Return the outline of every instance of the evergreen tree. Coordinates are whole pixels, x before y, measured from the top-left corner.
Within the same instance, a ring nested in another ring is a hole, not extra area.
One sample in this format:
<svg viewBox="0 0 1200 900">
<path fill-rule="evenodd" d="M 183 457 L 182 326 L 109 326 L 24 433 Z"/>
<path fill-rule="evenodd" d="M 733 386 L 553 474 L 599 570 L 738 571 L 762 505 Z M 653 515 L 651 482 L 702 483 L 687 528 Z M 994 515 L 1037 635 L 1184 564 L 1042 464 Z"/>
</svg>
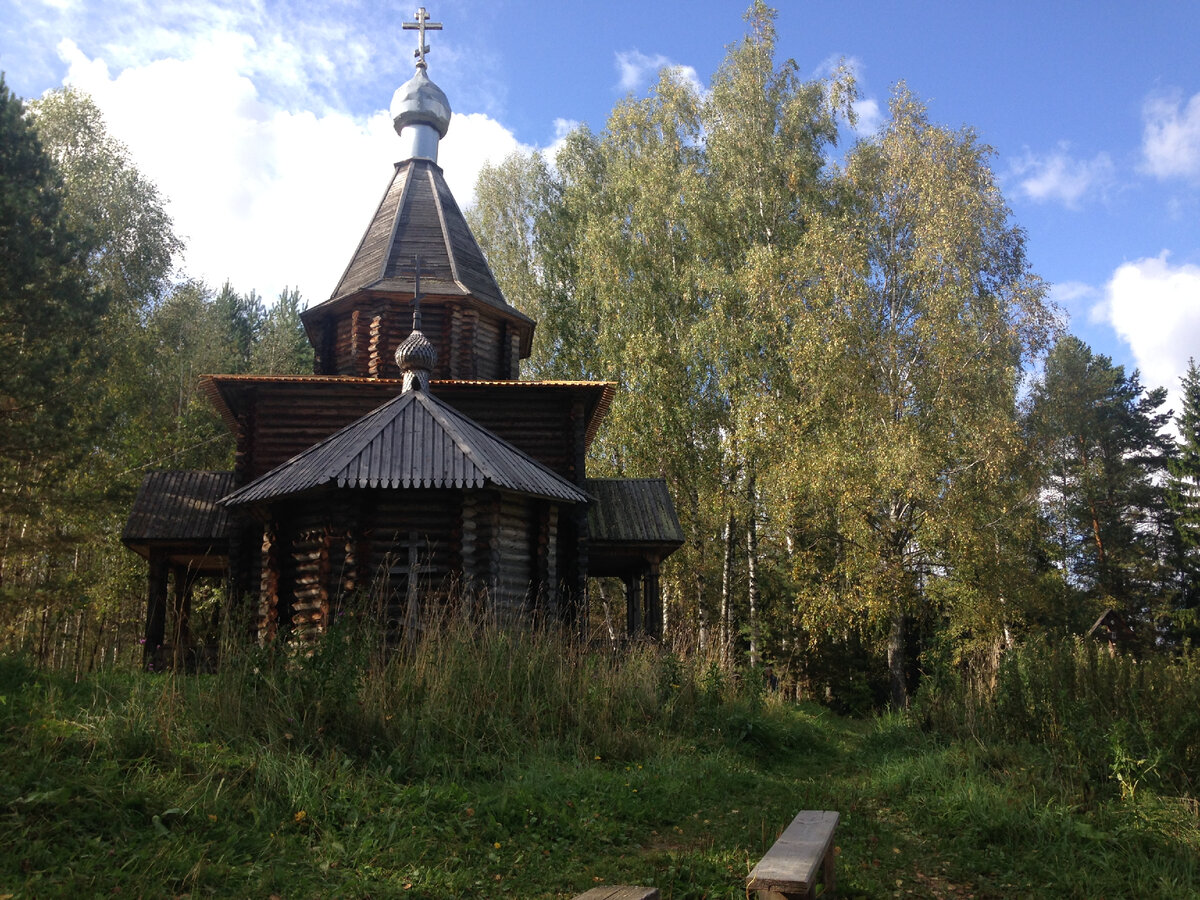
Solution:
<svg viewBox="0 0 1200 900">
<path fill-rule="evenodd" d="M 226 341 L 234 353 L 231 365 L 226 371 L 240 373 L 248 371 L 253 350 L 260 338 L 266 316 L 266 309 L 254 290 L 245 295 L 237 293 L 230 282 L 226 281 L 212 302 L 216 316 L 222 326 Z"/>
<path fill-rule="evenodd" d="M 1095 353 L 1079 339 L 1069 335 L 1059 341 L 1047 358 L 1044 373 L 1032 392 L 1027 426 L 1043 471 L 1046 552 L 1066 583 L 1086 604 L 1070 621 L 1076 630 L 1087 626 L 1103 609 L 1111 607 L 1148 622 L 1169 589 L 1170 519 L 1164 484 L 1172 440 L 1163 432 L 1171 413 L 1159 410 L 1166 398 L 1165 389 L 1144 390 L 1137 372 L 1128 375 L 1107 357 Z"/>
<path fill-rule="evenodd" d="M 275 304 L 266 311 L 250 356 L 249 370 L 254 373 L 274 375 L 287 374 L 307 375 L 313 373 L 314 353 L 300 317 L 303 303 L 298 290 L 284 288 Z"/>
<path fill-rule="evenodd" d="M 0 467 L 0 514 L 34 515 L 42 504 L 36 489 L 53 490 L 83 451 L 78 433 L 92 378 L 98 370 L 100 347 L 93 338 L 107 299 L 88 274 L 87 263 L 94 248 L 70 227 L 63 203 L 64 186 L 52 160 L 45 151 L 21 104 L 0 77 Z M 10 518 L 5 545 L 11 547 L 14 532 Z"/>
<path fill-rule="evenodd" d="M 1175 558 L 1177 585 L 1179 593 L 1178 607 L 1174 615 L 1176 629 L 1194 642 L 1200 641 L 1200 531 L 1200 372 L 1193 357 L 1182 380 L 1183 395 L 1182 408 L 1175 418 L 1180 437 L 1177 451 L 1168 464 L 1168 497 L 1173 514 L 1178 546 Z"/>
</svg>

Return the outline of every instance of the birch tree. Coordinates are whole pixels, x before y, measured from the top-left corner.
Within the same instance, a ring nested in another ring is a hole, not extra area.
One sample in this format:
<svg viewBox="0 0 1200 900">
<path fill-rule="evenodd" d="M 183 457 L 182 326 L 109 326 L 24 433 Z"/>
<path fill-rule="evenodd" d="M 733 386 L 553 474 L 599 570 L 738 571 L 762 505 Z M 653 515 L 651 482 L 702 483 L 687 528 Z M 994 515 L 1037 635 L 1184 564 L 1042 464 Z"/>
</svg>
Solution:
<svg viewBox="0 0 1200 900">
<path fill-rule="evenodd" d="M 1004 554 L 989 549 L 1004 545 L 1019 509 L 1014 476 L 1021 449 L 1015 398 L 1023 366 L 1043 345 L 1049 324 L 1042 283 L 1027 267 L 1023 232 L 1009 223 L 1009 213 L 988 165 L 990 151 L 968 130 L 953 131 L 930 123 L 924 106 L 902 85 L 892 97 L 889 122 L 879 136 L 858 143 L 834 183 L 831 211 L 810 223 L 792 275 L 788 355 L 794 364 L 786 399 L 774 419 L 776 444 L 788 461 L 775 469 L 777 492 L 796 498 L 818 525 L 812 533 L 837 543 L 822 555 L 836 567 L 815 580 L 801 570 L 799 580 L 817 584 L 817 591 L 799 600 L 809 624 L 821 628 L 841 616 L 886 651 L 892 703 L 907 703 L 911 623 L 929 617 L 933 603 L 963 631 L 996 630 L 1007 578 Z"/>
</svg>

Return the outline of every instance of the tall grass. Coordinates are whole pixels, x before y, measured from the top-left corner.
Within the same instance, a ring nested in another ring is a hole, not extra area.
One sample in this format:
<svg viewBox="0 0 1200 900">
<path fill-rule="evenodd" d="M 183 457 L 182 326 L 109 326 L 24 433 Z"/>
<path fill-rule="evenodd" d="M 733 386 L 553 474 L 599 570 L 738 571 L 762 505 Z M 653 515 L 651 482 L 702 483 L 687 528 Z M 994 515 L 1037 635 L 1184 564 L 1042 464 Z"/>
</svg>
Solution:
<svg viewBox="0 0 1200 900">
<path fill-rule="evenodd" d="M 265 648 L 230 641 L 219 672 L 194 676 L 103 671 L 79 680 L 18 657 L 0 657 L 0 832 L 0 897 L 155 896 L 520 897 L 565 900 L 598 883 L 651 883 L 676 900 L 742 897 L 744 876 L 798 809 L 839 809 L 839 886 L 847 897 L 918 896 L 1187 896 L 1200 881 L 1197 819 L 1185 806 L 1138 787 L 1137 804 L 1117 798 L 1081 804 L 1028 742 L 945 741 L 898 714 L 864 723 L 764 694 L 757 680 L 641 645 L 615 653 L 589 651 L 557 634 L 451 624 L 427 629 L 423 640 L 386 654 L 368 624 L 347 616 L 315 646 Z M 966 696 L 946 694 L 939 711 L 945 715 Z"/>
<path fill-rule="evenodd" d="M 1033 640 L 1004 654 L 997 670 L 942 670 L 927 680 L 915 707 L 926 723 L 945 734 L 974 737 L 983 742 L 1041 745 L 1050 756 L 1060 777 L 1087 796 L 1132 798 L 1144 787 L 1193 798 L 1200 792 L 1200 653 L 1194 651 L 1177 655 L 1111 655 L 1106 648 L 1087 640 Z"/>
<path fill-rule="evenodd" d="M 547 755 L 569 760 L 630 760 L 668 742 L 727 742 L 769 748 L 782 739 L 755 679 L 727 679 L 700 661 L 683 661 L 652 644 L 634 645 L 610 654 L 589 649 L 556 631 L 482 627 L 457 620 L 427 629 L 414 645 L 381 652 L 384 642 L 369 619 L 345 615 L 314 645 L 291 649 L 230 643 L 217 674 L 192 678 L 164 675 L 160 683 L 142 681 L 145 702 L 164 735 L 177 728 L 180 740 L 200 738 L 302 749 L 316 753 L 333 749 L 352 758 L 381 760 L 398 777 L 477 776 Z"/>
</svg>

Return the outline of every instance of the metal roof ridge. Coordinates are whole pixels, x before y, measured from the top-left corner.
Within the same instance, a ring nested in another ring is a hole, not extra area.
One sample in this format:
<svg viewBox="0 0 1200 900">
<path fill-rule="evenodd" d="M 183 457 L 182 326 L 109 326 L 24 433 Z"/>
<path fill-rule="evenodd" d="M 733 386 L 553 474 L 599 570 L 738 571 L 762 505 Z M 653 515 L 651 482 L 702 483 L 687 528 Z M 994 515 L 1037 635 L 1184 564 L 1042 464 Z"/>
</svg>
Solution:
<svg viewBox="0 0 1200 900">
<path fill-rule="evenodd" d="M 405 206 L 408 201 L 410 194 L 412 168 L 410 159 L 408 168 L 394 214 L 388 238 L 382 258 L 379 278 L 366 287 L 367 290 L 385 280 L 394 249 L 400 222 Z"/>
<path fill-rule="evenodd" d="M 426 170 L 437 216 L 438 223 L 446 250 L 451 276 L 454 283 L 469 296 L 475 296 L 469 287 L 463 283 L 458 270 L 458 263 L 438 188 L 437 182 L 432 170 Z"/>
</svg>

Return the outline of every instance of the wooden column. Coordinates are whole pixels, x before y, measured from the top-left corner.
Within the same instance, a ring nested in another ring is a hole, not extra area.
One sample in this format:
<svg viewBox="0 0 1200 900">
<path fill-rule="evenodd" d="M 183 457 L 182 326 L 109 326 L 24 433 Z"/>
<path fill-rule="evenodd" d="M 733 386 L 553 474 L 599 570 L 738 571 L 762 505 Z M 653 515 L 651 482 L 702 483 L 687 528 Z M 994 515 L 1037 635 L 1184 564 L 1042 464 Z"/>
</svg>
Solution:
<svg viewBox="0 0 1200 900">
<path fill-rule="evenodd" d="M 635 638 L 639 636 L 642 626 L 640 605 L 640 579 L 635 574 L 627 574 L 624 578 L 627 626 L 627 633 L 630 638 Z"/>
<path fill-rule="evenodd" d="M 541 501 L 535 504 L 533 527 L 531 531 L 532 574 L 531 597 L 535 617 L 557 618 L 558 606 L 555 587 L 556 576 L 555 567 L 557 528 L 557 506 L 548 502 Z"/>
<path fill-rule="evenodd" d="M 520 376 L 520 335 L 515 330 L 507 329 L 508 335 L 508 378 L 512 380 L 518 380 Z"/>
<path fill-rule="evenodd" d="M 177 671 L 187 668 L 187 652 L 191 644 L 190 621 L 193 579 L 187 566 L 178 565 L 171 568 L 174 584 L 173 610 L 174 618 L 172 633 L 172 667 Z"/>
<path fill-rule="evenodd" d="M 560 605 L 563 621 L 578 628 L 581 636 L 586 626 L 588 616 L 586 607 L 587 593 L 589 535 L 586 503 L 573 504 L 560 524 L 564 539 L 561 546 L 564 552 L 559 561 L 563 587 Z M 586 415 L 583 402 L 577 399 L 572 403 L 568 427 L 563 439 L 569 441 L 570 479 L 581 488 L 585 480 L 586 450 Z"/>
<path fill-rule="evenodd" d="M 143 666 L 148 670 L 153 668 L 157 652 L 164 641 L 169 569 L 169 561 L 165 552 L 151 548 L 149 556 L 149 565 L 147 615 L 143 649 Z"/>
<path fill-rule="evenodd" d="M 657 640 L 662 640 L 662 613 L 659 568 L 658 560 L 652 560 L 642 578 L 643 588 L 644 627 L 647 635 Z"/>
<path fill-rule="evenodd" d="M 485 608 L 488 615 L 494 623 L 497 619 L 497 612 L 501 587 L 501 563 L 500 546 L 502 542 L 501 513 L 501 502 L 500 494 L 488 494 L 488 504 L 482 508 L 483 516 L 487 522 L 487 532 L 484 545 L 487 549 L 487 586 L 488 598 Z"/>
<path fill-rule="evenodd" d="M 464 491 L 462 502 L 460 549 L 460 566 L 462 574 L 461 594 L 462 614 L 467 618 L 473 617 L 479 587 L 486 577 L 480 568 L 478 558 L 478 539 L 479 495 L 473 490 Z"/>
</svg>

